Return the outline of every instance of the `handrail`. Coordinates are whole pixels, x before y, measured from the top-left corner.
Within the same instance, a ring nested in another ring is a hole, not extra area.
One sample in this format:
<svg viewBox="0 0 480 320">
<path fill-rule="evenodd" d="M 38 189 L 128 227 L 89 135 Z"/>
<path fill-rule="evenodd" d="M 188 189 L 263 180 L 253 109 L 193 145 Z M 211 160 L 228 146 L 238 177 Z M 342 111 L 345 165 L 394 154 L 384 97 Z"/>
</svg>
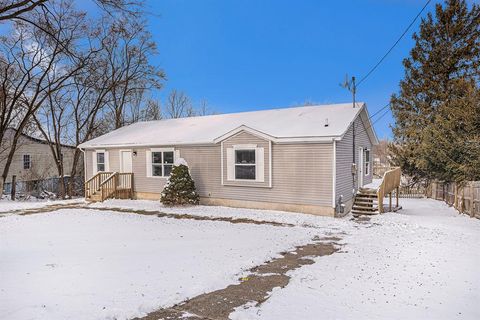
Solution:
<svg viewBox="0 0 480 320">
<path fill-rule="evenodd" d="M 112 174 L 112 172 L 98 172 L 84 183 L 85 194 L 85 198 L 89 198 L 90 197 L 98 190 L 99 190 L 100 186 L 103 181 L 102 177 Z"/>
<path fill-rule="evenodd" d="M 386 194 L 391 194 L 392 191 L 399 188 L 400 184 L 401 176 L 401 167 L 397 167 L 393 169 L 385 172 L 381 183 L 377 190 L 378 205 L 378 209 L 380 213 L 384 212 L 383 204 L 383 200 Z"/>
<path fill-rule="evenodd" d="M 109 198 L 132 198 L 134 193 L 133 173 L 104 172 L 99 172 L 85 182 L 85 198 L 90 198 L 99 191 L 100 201 L 103 201 Z"/>
<path fill-rule="evenodd" d="M 109 176 L 100 184 L 101 196 L 101 201 L 103 201 L 108 198 L 113 194 L 114 198 L 115 197 L 117 188 L 117 177 L 118 173 L 114 172 Z"/>
<path fill-rule="evenodd" d="M 117 172 L 114 172 L 112 173 L 102 182 L 101 183 L 99 186 L 100 187 L 104 186 L 105 184 L 117 174 Z"/>
</svg>

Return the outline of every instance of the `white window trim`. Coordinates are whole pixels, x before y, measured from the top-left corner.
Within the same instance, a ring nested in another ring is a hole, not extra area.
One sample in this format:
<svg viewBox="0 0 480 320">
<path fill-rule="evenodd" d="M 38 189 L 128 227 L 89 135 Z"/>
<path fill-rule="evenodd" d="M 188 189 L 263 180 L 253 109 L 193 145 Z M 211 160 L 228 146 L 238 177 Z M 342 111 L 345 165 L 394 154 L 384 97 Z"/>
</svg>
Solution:
<svg viewBox="0 0 480 320">
<path fill-rule="evenodd" d="M 232 146 L 234 150 L 253 150 L 257 148 L 257 145 L 255 144 L 237 144 L 239 145 L 234 145 Z"/>
<path fill-rule="evenodd" d="M 271 188 L 272 186 L 272 147 L 270 141 L 268 148 L 268 159 L 265 159 L 265 147 L 260 147 L 256 144 L 238 144 L 225 147 L 223 141 L 221 143 L 221 185 L 242 186 L 262 187 Z M 255 166 L 255 179 L 236 179 L 235 176 L 235 152 L 237 150 L 255 150 L 255 164 L 244 164 L 247 165 Z M 265 171 L 266 160 L 270 162 L 267 174 Z M 232 183 L 239 183 L 237 184 L 230 184 Z M 230 151 L 232 155 L 229 155 Z M 266 185 L 262 184 L 266 183 Z"/>
<path fill-rule="evenodd" d="M 178 155 L 176 151 L 179 151 L 172 148 L 150 148 L 146 154 L 147 162 L 147 177 L 151 178 L 160 179 L 167 179 L 171 176 L 164 176 L 164 163 L 160 164 L 162 165 L 162 176 L 154 176 L 153 173 L 152 153 L 155 152 L 173 152 L 174 159 L 173 160 L 172 166 L 174 165 L 178 157 Z M 162 155 L 162 161 L 163 159 L 163 153 Z M 148 169 L 149 166 L 150 169 Z"/>
<path fill-rule="evenodd" d="M 92 167 L 93 175 L 94 175 L 100 172 L 97 170 L 98 166 L 97 161 L 97 153 L 104 153 L 104 166 L 105 170 L 101 172 L 109 172 L 109 153 L 107 150 L 103 149 L 95 149 L 92 154 Z"/>
<path fill-rule="evenodd" d="M 251 144 L 253 145 L 235 145 L 233 146 L 234 152 L 234 164 L 233 162 L 234 168 L 234 180 L 232 181 L 247 182 L 253 182 L 258 181 L 257 172 L 257 164 L 258 166 L 256 155 L 257 154 L 256 149 L 257 149 L 256 145 Z M 236 167 L 239 166 L 254 166 L 255 168 L 255 179 L 237 179 L 236 176 Z M 253 164 L 237 164 L 236 161 L 236 151 L 253 151 L 255 154 L 255 163 Z"/>
<path fill-rule="evenodd" d="M 364 164 L 367 165 L 367 164 L 369 165 L 363 168 L 365 172 L 364 171 L 364 176 L 369 176 L 370 174 L 371 167 L 370 156 L 371 150 L 367 148 L 365 150 L 364 148 L 364 153 L 363 158 Z M 369 156 L 367 160 L 366 155 L 367 150 L 369 152 Z M 367 172 L 366 167 L 368 167 L 368 174 Z"/>
</svg>

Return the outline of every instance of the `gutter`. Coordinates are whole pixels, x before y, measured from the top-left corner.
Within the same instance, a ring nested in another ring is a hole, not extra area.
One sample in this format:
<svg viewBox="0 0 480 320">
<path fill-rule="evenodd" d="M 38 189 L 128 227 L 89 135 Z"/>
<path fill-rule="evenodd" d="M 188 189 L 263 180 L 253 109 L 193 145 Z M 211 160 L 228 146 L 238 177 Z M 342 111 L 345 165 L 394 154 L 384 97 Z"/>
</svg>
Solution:
<svg viewBox="0 0 480 320">
<path fill-rule="evenodd" d="M 146 147 L 169 146 L 210 146 L 219 144 L 212 141 L 208 142 L 188 143 L 171 142 L 167 143 L 163 143 L 133 144 L 113 144 L 85 145 L 81 145 L 77 148 L 84 149 L 115 148 L 126 148 L 124 147 L 133 148 Z M 342 140 L 342 136 L 327 136 L 325 137 L 309 137 L 287 138 L 276 138 L 269 141 L 279 144 L 304 143 L 330 143 L 334 141 L 338 141 Z"/>
</svg>

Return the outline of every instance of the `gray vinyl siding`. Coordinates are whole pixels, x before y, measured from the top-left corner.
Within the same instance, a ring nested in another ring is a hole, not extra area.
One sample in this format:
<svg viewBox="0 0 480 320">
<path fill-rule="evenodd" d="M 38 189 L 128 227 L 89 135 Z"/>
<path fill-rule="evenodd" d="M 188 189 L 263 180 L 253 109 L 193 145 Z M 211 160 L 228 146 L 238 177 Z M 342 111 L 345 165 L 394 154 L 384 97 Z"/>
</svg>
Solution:
<svg viewBox="0 0 480 320">
<path fill-rule="evenodd" d="M 225 141 L 223 146 L 244 143 L 261 145 L 265 147 L 265 183 L 260 184 L 254 183 L 250 186 L 244 185 L 221 185 L 221 144 L 198 146 L 185 146 L 173 147 L 180 152 L 180 156 L 187 161 L 198 192 L 203 197 L 291 204 L 324 206 L 332 207 L 333 179 L 333 143 L 285 144 L 272 144 L 272 188 L 267 187 L 269 183 L 268 174 L 270 165 L 269 160 L 268 141 L 250 135 L 239 134 Z M 132 166 L 134 174 L 134 183 L 136 192 L 160 193 L 167 179 L 155 177 L 146 177 L 146 148 L 136 148 L 137 156 L 132 159 Z M 107 149 L 109 152 L 110 170 L 115 171 L 119 166 L 118 149 Z M 86 150 L 87 178 L 91 177 L 92 173 L 92 150 Z"/>
<path fill-rule="evenodd" d="M 343 202 L 348 201 L 353 198 L 353 194 L 352 190 L 356 187 L 357 183 L 356 181 L 357 177 L 355 175 L 355 182 L 353 179 L 351 169 L 353 158 L 353 128 L 351 125 L 342 139 L 342 140 L 336 142 L 336 203 L 341 194 L 343 197 Z M 359 117 L 354 121 L 355 129 L 355 161 L 358 165 L 359 159 L 358 148 L 360 147 L 372 149 L 372 142 L 368 135 L 363 121 Z M 364 176 L 364 184 L 372 183 L 372 152 L 370 152 L 370 170 L 369 175 Z"/>
<path fill-rule="evenodd" d="M 269 187 L 269 182 L 270 178 L 269 173 L 270 162 L 269 155 L 269 141 L 263 139 L 253 135 L 246 132 L 241 132 L 227 139 L 223 143 L 223 179 L 224 185 L 238 186 L 261 187 Z M 239 144 L 253 144 L 260 148 L 264 148 L 264 182 L 248 181 L 244 182 L 240 181 L 231 181 L 227 180 L 227 149 Z"/>
</svg>

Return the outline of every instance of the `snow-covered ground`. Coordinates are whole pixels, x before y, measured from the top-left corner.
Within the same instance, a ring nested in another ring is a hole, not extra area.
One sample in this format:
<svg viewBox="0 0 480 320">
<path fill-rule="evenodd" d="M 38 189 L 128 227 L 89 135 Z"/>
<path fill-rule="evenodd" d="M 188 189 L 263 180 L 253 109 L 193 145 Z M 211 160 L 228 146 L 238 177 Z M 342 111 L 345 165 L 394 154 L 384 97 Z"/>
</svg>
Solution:
<svg viewBox="0 0 480 320">
<path fill-rule="evenodd" d="M 187 214 L 210 217 L 245 218 L 258 221 L 269 221 L 281 223 L 286 223 L 306 227 L 314 227 L 340 231 L 344 228 L 353 224 L 346 219 L 333 219 L 329 217 L 316 216 L 307 214 L 279 211 L 250 209 L 215 206 L 203 206 L 167 207 L 162 205 L 160 201 L 140 200 L 130 201 L 132 200 L 121 200 L 112 199 L 102 202 L 98 202 L 88 205 L 94 208 L 113 208 L 128 209 L 150 211 L 159 211 L 165 213 L 182 215 Z"/>
<path fill-rule="evenodd" d="M 88 205 L 92 207 L 109 207 L 215 217 L 246 218 L 261 221 L 272 221 L 292 224 L 297 227 L 290 227 L 174 219 L 90 209 L 69 209 L 29 216 L 11 215 L 0 219 L 0 319 L 124 319 L 176 303 L 199 294 L 225 287 L 235 282 L 248 269 L 295 245 L 307 243 L 314 235 L 341 234 L 343 246 L 341 252 L 332 255 L 315 258 L 316 263 L 290 272 L 291 281 L 284 289 L 274 289 L 268 300 L 258 306 L 252 303 L 238 309 L 231 315 L 231 319 L 371 319 L 480 319 L 480 281 L 480 221 L 460 214 L 440 201 L 425 199 L 400 199 L 403 210 L 373 217 L 369 223 L 361 224 L 346 218 L 338 219 L 283 212 L 203 206 L 176 208 L 165 208 L 157 201 L 112 200 Z"/>
<path fill-rule="evenodd" d="M 170 306 L 198 294 L 222 288 L 237 281 L 244 271 L 298 245 L 307 243 L 316 235 L 322 235 L 318 229 L 294 227 L 275 227 L 267 225 L 235 224 L 224 222 L 181 220 L 142 215 L 85 209 L 64 209 L 53 212 L 27 216 L 13 215 L 0 218 L 0 319 L 125 319 L 141 315 L 161 307 Z"/>
<path fill-rule="evenodd" d="M 6 197 L 2 197 L 0 200 L 0 213 L 10 213 L 13 211 L 20 210 L 33 209 L 40 208 L 52 205 L 63 204 L 69 204 L 83 202 L 83 198 L 76 199 L 62 200 L 47 200 L 41 199 L 31 198 L 27 200 L 17 200 L 13 201 Z"/>
<path fill-rule="evenodd" d="M 316 258 L 316 263 L 291 272 L 292 279 L 284 289 L 274 291 L 266 302 L 258 307 L 248 305 L 237 309 L 230 319 L 318 319 L 321 314 L 321 319 L 480 319 L 480 221 L 459 214 L 442 202 L 428 199 L 400 199 L 404 209 L 396 214 L 390 213 L 374 217 L 371 226 L 347 231 L 343 252 L 329 256 Z"/>
</svg>

